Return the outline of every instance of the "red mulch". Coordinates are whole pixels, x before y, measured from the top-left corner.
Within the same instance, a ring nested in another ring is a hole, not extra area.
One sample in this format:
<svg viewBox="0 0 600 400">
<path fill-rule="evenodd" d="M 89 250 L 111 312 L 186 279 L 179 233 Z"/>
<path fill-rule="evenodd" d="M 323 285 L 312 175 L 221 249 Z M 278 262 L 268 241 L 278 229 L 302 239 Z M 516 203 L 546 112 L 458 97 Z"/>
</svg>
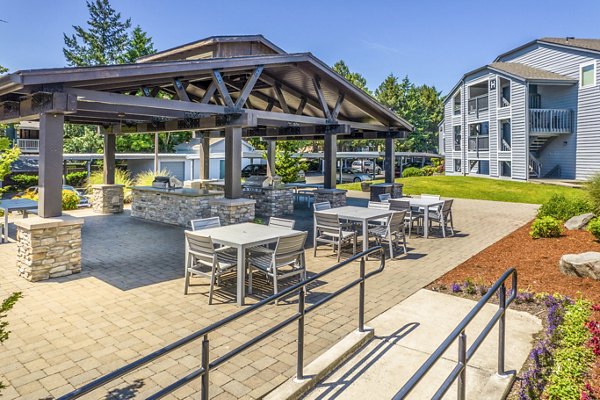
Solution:
<svg viewBox="0 0 600 400">
<path fill-rule="evenodd" d="M 464 282 L 468 277 L 477 283 L 490 284 L 494 282 L 510 267 L 516 267 L 518 274 L 518 281 L 519 289 L 534 292 L 558 293 L 573 297 L 583 296 L 595 303 L 600 303 L 600 282 L 589 278 L 581 278 L 563 275 L 559 270 L 558 265 L 561 256 L 565 254 L 592 251 L 600 251 L 600 244 L 588 231 L 569 231 L 565 230 L 560 238 L 532 239 L 529 234 L 531 222 L 529 223 L 484 250 L 463 263 L 437 280 L 434 284 L 442 284 L 449 285 L 456 282 Z"/>
</svg>

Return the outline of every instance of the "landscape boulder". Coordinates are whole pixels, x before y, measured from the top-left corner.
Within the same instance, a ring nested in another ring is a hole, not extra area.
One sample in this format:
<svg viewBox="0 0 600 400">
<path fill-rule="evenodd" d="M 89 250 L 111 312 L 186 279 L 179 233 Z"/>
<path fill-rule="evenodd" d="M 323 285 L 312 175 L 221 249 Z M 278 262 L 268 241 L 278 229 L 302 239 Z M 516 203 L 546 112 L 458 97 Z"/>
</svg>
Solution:
<svg viewBox="0 0 600 400">
<path fill-rule="evenodd" d="M 580 215 L 571 218 L 567 221 L 566 221 L 564 225 L 566 229 L 571 230 L 578 230 L 583 228 L 596 216 L 592 213 L 588 213 Z"/>
<path fill-rule="evenodd" d="M 558 267 L 563 274 L 581 277 L 589 277 L 596 280 L 600 280 L 600 252 L 585 252 L 587 253 L 575 254 L 567 254 L 562 256 Z"/>
</svg>

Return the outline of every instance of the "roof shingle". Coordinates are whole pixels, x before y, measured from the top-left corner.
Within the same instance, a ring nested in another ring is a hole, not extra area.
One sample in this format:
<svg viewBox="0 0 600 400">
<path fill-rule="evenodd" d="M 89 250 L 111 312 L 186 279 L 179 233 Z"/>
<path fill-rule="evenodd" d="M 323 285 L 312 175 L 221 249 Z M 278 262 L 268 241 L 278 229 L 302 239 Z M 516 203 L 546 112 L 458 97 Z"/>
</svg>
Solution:
<svg viewBox="0 0 600 400">
<path fill-rule="evenodd" d="M 491 68 L 511 74 L 527 80 L 543 80 L 566 81 L 575 81 L 574 79 L 563 75 L 519 63 L 507 62 L 494 62 L 489 65 Z"/>
<path fill-rule="evenodd" d="M 566 46 L 588 50 L 596 51 L 600 52 L 600 39 L 596 39 L 562 38 L 556 38 L 546 37 L 539 39 L 539 42 L 544 42 Z"/>
</svg>

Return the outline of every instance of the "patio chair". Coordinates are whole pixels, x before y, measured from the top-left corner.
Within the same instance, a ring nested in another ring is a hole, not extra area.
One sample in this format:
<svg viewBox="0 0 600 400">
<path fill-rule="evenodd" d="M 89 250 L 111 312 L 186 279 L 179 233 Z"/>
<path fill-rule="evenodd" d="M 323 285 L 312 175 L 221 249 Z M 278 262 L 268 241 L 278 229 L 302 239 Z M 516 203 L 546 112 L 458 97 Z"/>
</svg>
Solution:
<svg viewBox="0 0 600 400">
<path fill-rule="evenodd" d="M 421 194 L 421 196 L 420 197 L 424 199 L 431 199 L 438 200 L 440 199 L 440 195 L 425 194 Z"/>
<path fill-rule="evenodd" d="M 314 254 L 315 258 L 318 244 L 319 243 L 331 244 L 335 253 L 337 245 L 337 260 L 340 261 L 341 257 L 341 246 L 346 242 L 352 241 L 353 245 L 353 254 L 356 254 L 357 240 L 357 236 L 355 230 L 347 230 L 347 225 L 340 222 L 338 215 L 334 214 L 315 212 L 314 215 L 314 241 L 313 245 L 314 249 Z"/>
<path fill-rule="evenodd" d="M 279 238 L 276 247 L 268 253 L 251 253 L 248 259 L 249 275 L 249 286 L 248 290 L 250 293 L 252 286 L 252 276 L 254 267 L 267 275 L 267 279 L 272 278 L 274 294 L 278 294 L 278 283 L 283 279 L 293 276 L 300 275 L 302 280 L 306 280 L 306 272 L 304 246 L 307 238 L 307 231 L 292 235 Z"/>
<path fill-rule="evenodd" d="M 396 200 L 391 203 L 390 210 L 395 211 L 401 212 L 405 212 L 405 222 L 408 223 L 408 235 L 410 239 L 412 232 L 412 227 L 416 221 L 417 223 L 417 232 L 423 219 L 423 214 L 417 211 L 412 209 L 410 205 L 410 201 L 406 200 Z"/>
<path fill-rule="evenodd" d="M 429 218 L 430 224 L 437 222 L 440 226 L 442 230 L 442 234 L 445 239 L 446 235 L 446 229 L 450 223 L 450 227 L 451 235 L 454 236 L 452 212 L 453 199 L 448 199 L 439 207 L 438 207 L 436 211 L 430 213 Z"/>
<path fill-rule="evenodd" d="M 379 194 L 378 197 L 380 202 L 389 202 L 389 201 L 391 198 L 391 194 L 389 193 L 381 193 L 383 194 Z"/>
<path fill-rule="evenodd" d="M 184 294 L 188 294 L 188 288 L 190 285 L 190 277 L 193 275 L 200 275 L 210 278 L 209 301 L 209 305 L 212 304 L 212 297 L 215 281 L 218 280 L 217 284 L 220 285 L 220 276 L 227 272 L 234 271 L 237 266 L 237 250 L 227 247 L 215 248 L 210 236 L 200 236 L 192 234 L 189 230 L 185 232 L 186 240 L 187 264 L 185 267 L 185 281 Z"/>
<path fill-rule="evenodd" d="M 325 201 L 325 202 L 314 203 L 313 206 L 313 210 L 316 211 L 320 211 L 324 210 L 331 209 L 331 204 L 329 201 Z"/>
<path fill-rule="evenodd" d="M 222 226 L 221 225 L 219 217 L 209 217 L 211 218 L 207 218 L 190 220 L 190 223 L 192 231 L 196 231 L 206 229 L 218 227 Z"/>
<path fill-rule="evenodd" d="M 295 224 L 295 220 L 282 219 L 284 218 L 271 217 L 269 220 L 269 226 L 282 227 L 280 228 L 294 229 Z"/>
<path fill-rule="evenodd" d="M 369 201 L 368 206 L 369 209 L 371 209 L 390 210 L 391 204 L 388 202 L 379 202 Z M 369 221 L 370 226 L 371 225 L 380 225 L 378 226 L 384 225 L 387 223 L 388 219 L 387 217 L 383 217 L 375 220 Z"/>
<path fill-rule="evenodd" d="M 394 258 L 394 248 L 396 244 L 398 244 L 400 239 L 402 239 L 402 245 L 404 254 L 407 254 L 405 230 L 405 219 L 406 211 L 398 211 L 391 214 L 388 218 L 387 224 L 384 226 L 376 226 L 369 229 L 369 236 L 373 236 L 376 240 L 378 245 L 384 242 L 388 243 L 390 254 L 390 258 Z"/>
</svg>

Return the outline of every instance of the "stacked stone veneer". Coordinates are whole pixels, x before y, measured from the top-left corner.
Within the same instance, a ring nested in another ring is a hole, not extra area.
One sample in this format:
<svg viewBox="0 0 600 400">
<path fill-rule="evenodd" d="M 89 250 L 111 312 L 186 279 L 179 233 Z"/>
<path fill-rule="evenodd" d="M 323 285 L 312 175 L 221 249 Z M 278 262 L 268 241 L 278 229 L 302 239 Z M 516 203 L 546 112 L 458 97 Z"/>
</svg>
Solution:
<svg viewBox="0 0 600 400">
<path fill-rule="evenodd" d="M 188 195 L 177 192 L 170 193 L 165 191 L 140 189 L 132 188 L 132 199 L 131 216 L 148 220 L 174 225 L 187 226 L 191 219 L 206 218 L 213 216 L 211 212 L 211 200 L 218 198 L 223 198 L 223 192 L 208 193 L 204 195 Z"/>
<path fill-rule="evenodd" d="M 248 222 L 252 222 L 255 218 L 255 212 L 256 200 L 250 199 L 240 198 L 238 199 L 216 199 L 210 201 L 211 207 L 211 214 L 213 217 L 218 216 L 222 225 L 227 225 Z"/>
<path fill-rule="evenodd" d="M 17 267 L 19 276 L 31 281 L 37 281 L 70 275 L 81 271 L 81 231 L 84 219 L 67 216 L 52 218 L 43 218 L 37 217 L 20 220 L 15 222 L 17 229 Z"/>
<path fill-rule="evenodd" d="M 256 215 L 268 217 L 274 216 L 289 215 L 294 213 L 294 201 L 293 190 L 286 188 L 276 189 L 262 188 L 255 191 L 246 191 L 242 194 L 245 198 L 254 199 L 256 202 L 255 211 Z"/>
<path fill-rule="evenodd" d="M 92 186 L 92 207 L 94 212 L 103 214 L 118 213 L 123 212 L 124 196 L 124 185 L 114 184 L 100 184 Z"/>
<path fill-rule="evenodd" d="M 315 197 L 315 203 L 330 201 L 332 208 L 346 206 L 346 196 L 347 190 L 335 189 L 318 189 L 314 191 Z"/>
</svg>

